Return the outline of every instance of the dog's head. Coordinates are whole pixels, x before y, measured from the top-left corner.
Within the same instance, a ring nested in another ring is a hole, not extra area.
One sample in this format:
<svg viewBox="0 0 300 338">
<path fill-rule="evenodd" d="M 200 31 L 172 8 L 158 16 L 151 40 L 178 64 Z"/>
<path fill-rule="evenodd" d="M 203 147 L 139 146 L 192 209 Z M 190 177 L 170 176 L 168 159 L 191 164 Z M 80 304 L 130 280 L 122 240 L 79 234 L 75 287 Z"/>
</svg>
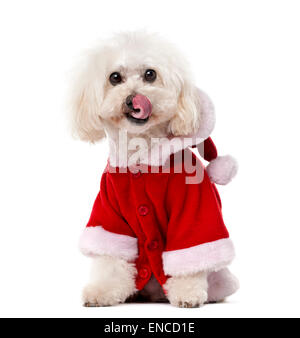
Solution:
<svg viewBox="0 0 300 338">
<path fill-rule="evenodd" d="M 111 39 L 103 42 L 86 56 L 83 63 L 79 68 L 78 76 L 72 91 L 72 111 L 74 131 L 81 139 L 93 142 L 98 140 L 105 136 L 104 128 L 124 129 L 130 133 L 142 135 L 156 128 L 160 125 L 165 125 L 168 134 L 176 136 L 191 135 L 201 128 L 205 128 L 207 137 L 212 130 L 214 120 L 211 112 L 207 115 L 203 98 L 193 84 L 189 68 L 182 54 L 171 44 L 154 34 L 136 32 L 118 34 Z"/>
</svg>

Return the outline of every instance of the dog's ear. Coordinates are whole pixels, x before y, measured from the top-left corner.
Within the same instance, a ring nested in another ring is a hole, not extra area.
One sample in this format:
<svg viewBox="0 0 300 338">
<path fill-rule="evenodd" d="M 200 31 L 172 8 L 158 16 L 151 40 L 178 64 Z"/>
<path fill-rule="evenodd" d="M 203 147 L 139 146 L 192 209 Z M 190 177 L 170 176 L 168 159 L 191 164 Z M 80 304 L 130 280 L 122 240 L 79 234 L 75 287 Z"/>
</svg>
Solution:
<svg viewBox="0 0 300 338">
<path fill-rule="evenodd" d="M 182 85 L 178 100 L 177 111 L 169 126 L 171 133 L 176 136 L 191 135 L 197 134 L 197 136 L 206 139 L 211 133 L 215 124 L 215 117 L 213 104 L 208 96 L 202 91 L 193 85 L 191 84 Z"/>
<path fill-rule="evenodd" d="M 74 136 L 79 138 L 84 141 L 95 142 L 103 138 L 105 135 L 100 116 L 100 111 L 104 93 L 105 75 L 100 63 L 97 59 L 102 56 L 96 55 L 90 55 L 86 57 L 76 70 L 72 80 L 72 86 L 70 95 L 71 111 L 71 117 L 72 131 Z"/>
</svg>

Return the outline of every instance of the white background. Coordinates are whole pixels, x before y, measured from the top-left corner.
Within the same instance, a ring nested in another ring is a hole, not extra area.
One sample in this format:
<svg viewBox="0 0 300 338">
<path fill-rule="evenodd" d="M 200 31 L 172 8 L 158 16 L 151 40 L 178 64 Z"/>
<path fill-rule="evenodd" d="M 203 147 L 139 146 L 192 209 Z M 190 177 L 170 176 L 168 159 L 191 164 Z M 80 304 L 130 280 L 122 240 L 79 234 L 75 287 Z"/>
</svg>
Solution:
<svg viewBox="0 0 300 338">
<path fill-rule="evenodd" d="M 0 316 L 36 316 L 163 317 L 299 316 L 300 286 L 299 258 L 299 182 L 300 50 L 299 45 L 300 19 L 300 1 L 235 0 L 179 1 L 172 0 L 130 1 L 30 1 L 0 1 L 0 142 L 1 146 L 0 209 Z M 208 93 L 214 101 L 217 112 L 217 125 L 212 135 L 221 154 L 230 153 L 238 159 L 240 166 L 239 176 L 229 185 L 220 189 L 225 220 L 236 247 L 237 258 L 230 269 L 240 278 L 241 290 L 224 303 L 205 306 L 199 309 L 178 309 L 166 304 L 122 305 L 109 308 L 82 308 L 80 300 L 81 290 L 88 278 L 89 260 L 81 255 L 77 248 L 78 238 L 88 219 L 107 157 L 107 146 L 105 142 L 94 146 L 71 139 L 67 123 L 66 92 L 69 72 L 81 51 L 112 32 L 137 28 L 147 28 L 169 38 L 184 50 L 192 65 L 198 85 Z"/>
</svg>

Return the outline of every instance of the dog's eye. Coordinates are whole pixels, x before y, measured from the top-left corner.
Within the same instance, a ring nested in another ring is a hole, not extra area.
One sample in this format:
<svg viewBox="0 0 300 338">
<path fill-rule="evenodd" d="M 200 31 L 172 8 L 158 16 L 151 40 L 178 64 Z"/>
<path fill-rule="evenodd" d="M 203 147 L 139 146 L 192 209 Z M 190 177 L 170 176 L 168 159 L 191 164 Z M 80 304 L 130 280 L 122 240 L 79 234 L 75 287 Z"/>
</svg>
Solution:
<svg viewBox="0 0 300 338">
<path fill-rule="evenodd" d="M 122 78 L 120 74 L 121 73 L 115 72 L 114 72 L 110 75 L 109 79 L 111 84 L 114 86 L 122 82 Z"/>
<path fill-rule="evenodd" d="M 144 75 L 144 77 L 145 81 L 150 82 L 154 82 L 156 78 L 156 74 L 155 70 L 151 69 L 147 69 Z"/>
</svg>

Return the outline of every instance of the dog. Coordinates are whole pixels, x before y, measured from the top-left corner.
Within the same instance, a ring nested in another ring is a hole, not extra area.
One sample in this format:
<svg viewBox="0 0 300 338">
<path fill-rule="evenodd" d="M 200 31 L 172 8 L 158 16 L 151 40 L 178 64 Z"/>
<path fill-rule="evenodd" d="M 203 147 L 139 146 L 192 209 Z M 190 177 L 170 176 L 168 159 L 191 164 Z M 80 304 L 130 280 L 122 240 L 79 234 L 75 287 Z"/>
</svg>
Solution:
<svg viewBox="0 0 300 338">
<path fill-rule="evenodd" d="M 95 201 L 89 221 L 80 239 L 80 250 L 92 258 L 91 282 L 83 290 L 83 305 L 88 306 L 109 306 L 140 299 L 157 302 L 166 301 L 177 307 L 198 307 L 209 302 L 217 302 L 234 293 L 238 288 L 238 281 L 227 267 L 234 257 L 234 248 L 222 218 L 220 199 L 214 183 L 226 184 L 236 175 L 237 165 L 232 156 L 218 156 L 210 135 L 213 129 L 215 121 L 213 106 L 208 96 L 194 85 L 192 73 L 184 56 L 176 47 L 158 35 L 144 32 L 124 32 L 103 41 L 86 54 L 81 64 L 77 67 L 72 89 L 71 106 L 73 132 L 81 139 L 92 143 L 107 137 L 109 142 L 109 160 L 101 181 L 100 191 Z M 183 167 L 184 157 L 191 159 L 190 166 L 199 170 L 199 177 L 191 183 L 186 181 L 191 177 L 188 169 Z M 202 156 L 210 162 L 206 169 L 189 147 L 198 147 Z M 180 153 L 181 159 L 175 159 Z"/>
</svg>

